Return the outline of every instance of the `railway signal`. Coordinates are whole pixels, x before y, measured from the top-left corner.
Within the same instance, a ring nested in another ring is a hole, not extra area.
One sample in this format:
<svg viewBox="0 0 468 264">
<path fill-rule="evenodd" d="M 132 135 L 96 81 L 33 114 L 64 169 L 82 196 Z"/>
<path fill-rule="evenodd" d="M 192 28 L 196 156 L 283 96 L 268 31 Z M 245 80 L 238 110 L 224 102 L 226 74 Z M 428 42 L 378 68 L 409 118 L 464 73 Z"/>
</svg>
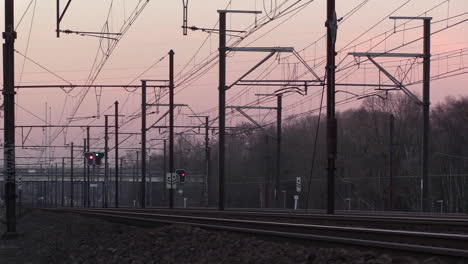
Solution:
<svg viewBox="0 0 468 264">
<path fill-rule="evenodd" d="M 85 152 L 84 154 L 89 166 L 91 166 L 95 165 L 95 154 L 92 152 Z"/>
<path fill-rule="evenodd" d="M 105 154 L 101 152 L 85 152 L 84 154 L 89 166 L 100 166 L 102 163 L 102 159 L 104 158 Z"/>
<path fill-rule="evenodd" d="M 105 156 L 105 153 L 99 152 L 95 152 L 95 165 L 99 166 L 102 165 L 102 160 Z"/>
<path fill-rule="evenodd" d="M 185 182 L 186 175 L 186 171 L 183 169 L 178 169 L 175 171 L 176 173 L 179 177 L 179 181 L 181 184 Z"/>
</svg>

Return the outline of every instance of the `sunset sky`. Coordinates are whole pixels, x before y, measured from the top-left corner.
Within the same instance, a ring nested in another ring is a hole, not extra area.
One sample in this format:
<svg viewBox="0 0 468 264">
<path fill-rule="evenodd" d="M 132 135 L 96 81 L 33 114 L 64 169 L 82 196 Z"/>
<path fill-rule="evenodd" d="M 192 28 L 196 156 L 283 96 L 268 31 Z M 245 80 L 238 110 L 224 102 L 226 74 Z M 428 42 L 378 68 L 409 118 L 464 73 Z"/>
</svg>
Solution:
<svg viewBox="0 0 468 264">
<path fill-rule="evenodd" d="M 217 101 L 218 63 L 214 61 L 199 71 L 193 72 L 217 53 L 218 35 L 200 31 L 189 31 L 187 36 L 182 36 L 182 1 L 167 1 L 150 0 L 112 52 L 93 83 L 88 78 L 94 74 L 92 66 L 96 58 L 99 63 L 112 40 L 99 39 L 94 37 L 62 34 L 60 38 L 55 36 L 56 10 L 55 1 L 17 0 L 15 4 L 15 25 L 23 18 L 17 28 L 18 35 L 16 50 L 72 84 L 138 84 L 140 79 L 168 79 L 168 50 L 175 50 L 176 78 L 176 103 L 188 104 L 190 108 L 177 109 L 177 124 L 201 124 L 188 116 L 197 113 L 208 114 L 212 120 L 217 117 Z M 344 19 L 339 26 L 337 42 L 338 83 L 379 83 L 376 69 L 366 61 L 358 67 L 355 60 L 348 52 L 360 51 L 383 52 L 388 51 L 422 53 L 422 41 L 406 44 L 422 36 L 421 20 L 393 22 L 387 16 L 433 16 L 432 34 L 432 77 L 468 72 L 468 0 L 337 0 L 337 16 Z M 246 36 L 237 46 L 273 46 L 294 47 L 297 52 L 320 77 L 324 77 L 325 35 L 326 0 L 291 0 L 189 0 L 188 25 L 203 28 L 217 27 L 218 9 L 260 10 L 262 15 L 230 14 L 227 20 L 229 29 L 250 31 L 257 26 L 258 30 Z M 123 126 L 121 132 L 137 132 L 140 128 L 140 119 L 132 116 L 140 111 L 140 91 L 129 89 L 90 89 L 84 98 L 85 90 L 76 88 L 72 91 L 57 89 L 21 89 L 17 91 L 17 125 L 44 124 L 46 102 L 52 111 L 52 124 L 67 124 L 79 101 L 84 99 L 74 117 L 96 116 L 99 111 L 100 118 L 75 121 L 70 124 L 104 124 L 103 114 L 113 114 L 113 101 L 120 101 Z M 119 31 L 132 17 L 132 12 L 147 1 L 131 0 L 73 0 L 61 24 L 61 29 L 99 32 L 106 27 L 111 34 Z M 246 79 L 314 79 L 299 60 L 290 54 L 274 56 Z M 16 85 L 66 84 L 66 82 L 16 53 Z M 431 101 L 434 105 L 448 96 L 468 95 L 468 74 L 450 77 L 431 82 Z M 307 96 L 292 95 L 285 98 L 284 119 L 319 107 L 321 87 L 310 87 Z M 227 61 L 228 85 L 263 58 L 267 54 L 241 53 L 229 53 Z M 407 69 L 412 68 L 403 83 L 421 81 L 422 71 L 421 59 L 414 62 L 410 59 L 379 59 L 394 76 L 404 76 Z M 250 105 L 257 100 L 256 93 L 273 93 L 273 88 L 235 86 L 227 93 L 229 105 Z M 351 93 L 360 95 L 374 93 L 373 89 L 358 87 L 339 87 L 349 93 L 337 94 L 337 101 L 349 98 L 349 103 L 338 106 L 339 111 L 359 106 Z M 50 132 L 54 139 L 53 146 L 73 141 L 81 145 L 84 131 L 77 129 L 69 129 L 66 137 L 55 128 Z M 274 120 L 274 112 L 252 110 L 248 112 L 261 123 L 265 124 Z M 32 130 L 26 145 L 40 145 L 44 143 L 43 130 Z M 96 151 L 102 148 L 103 129 L 92 130 Z M 228 110 L 228 126 L 247 121 Z M 160 112 L 150 115 L 148 123 L 153 122 L 168 109 L 151 107 L 148 111 Z M 167 91 L 148 89 L 148 100 L 152 102 Z M 18 150 L 18 156 L 31 156 L 44 155 L 41 151 Z M 126 146 L 136 146 L 140 140 L 137 136 L 126 141 Z M 413 85 L 409 88 L 419 95 L 422 91 L 421 85 Z M 68 150 L 58 149 L 52 155 L 58 156 L 67 155 Z M 156 130 L 151 130 L 149 138 L 163 138 Z M 228 37 L 228 45 L 238 42 L 240 37 Z M 17 129 L 17 144 L 21 144 L 21 131 Z M 167 103 L 167 96 L 162 96 L 161 103 Z M 272 106 L 273 101 L 260 104 Z M 67 1 L 61 0 L 62 9 Z M 145 70 L 149 71 L 135 80 Z M 159 61 L 153 68 L 147 68 Z M 0 11 L 4 15 L 3 4 Z"/>
</svg>

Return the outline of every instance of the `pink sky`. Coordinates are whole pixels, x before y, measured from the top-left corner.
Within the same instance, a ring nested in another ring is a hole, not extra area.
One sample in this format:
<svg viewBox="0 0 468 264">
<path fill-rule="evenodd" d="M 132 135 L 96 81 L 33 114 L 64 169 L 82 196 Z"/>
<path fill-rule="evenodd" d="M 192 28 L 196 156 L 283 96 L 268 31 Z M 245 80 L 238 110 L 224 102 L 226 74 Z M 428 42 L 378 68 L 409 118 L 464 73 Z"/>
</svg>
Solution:
<svg viewBox="0 0 468 264">
<path fill-rule="evenodd" d="M 127 84 L 171 49 L 175 50 L 176 73 L 185 76 L 187 72 L 217 49 L 218 37 L 215 33 L 211 35 L 194 60 L 190 60 L 208 35 L 203 32 L 189 32 L 188 36 L 182 36 L 182 1 L 161 1 L 151 0 L 143 12 L 117 46 L 97 79 L 96 84 Z M 79 84 L 85 83 L 99 44 L 96 38 L 62 34 L 61 38 L 55 38 L 55 4 L 50 1 L 37 1 L 32 25 L 33 7 L 29 9 L 18 29 L 16 49 L 72 83 Z M 242 41 L 241 46 L 291 46 L 298 50 L 311 46 L 300 54 L 312 66 L 323 58 L 325 51 L 325 39 L 311 45 L 325 33 L 325 0 L 315 0 L 295 15 L 279 18 Z M 69 95 L 58 89 L 37 89 L 18 91 L 18 103 L 36 115 L 44 117 L 44 103 L 52 107 L 52 124 L 60 124 L 70 114 L 78 99 L 78 90 Z M 381 1 L 371 0 L 339 26 L 337 50 L 345 46 L 408 0 Z M 217 65 L 194 82 L 177 87 L 176 103 L 188 103 L 196 113 L 217 107 L 217 90 L 218 72 Z M 74 0 L 62 23 L 62 29 L 90 31 L 100 31 L 106 19 L 111 1 Z M 189 26 L 212 28 L 219 17 L 216 10 L 225 8 L 229 1 L 213 0 L 189 0 Z M 432 36 L 432 54 L 459 49 L 468 48 L 468 23 L 464 23 Z M 60 84 L 64 82 L 16 55 L 16 84 Z M 447 96 L 468 95 L 467 74 L 447 79 L 432 82 L 431 101 L 437 103 Z M 121 113 L 128 116 L 139 109 L 140 93 L 114 89 L 103 91 L 100 106 L 100 113 L 111 114 L 106 110 L 116 100 L 127 103 Z M 280 65 L 272 59 L 252 74 L 251 78 L 257 77 L 271 64 L 276 68 L 266 77 L 271 79 L 292 78 L 296 76 L 294 71 L 303 72 L 304 67 L 295 65 L 298 60 L 281 55 Z M 234 54 L 228 57 L 228 83 L 233 81 L 266 54 Z M 449 5 L 445 3 L 426 14 L 439 21 L 468 11 L 468 2 L 464 0 L 451 0 Z M 109 25 L 110 31 L 117 32 L 137 1 L 114 0 Z M 285 100 L 285 116 L 292 115 L 318 107 L 318 97 L 308 99 L 292 95 Z M 401 16 L 416 16 L 445 1 L 439 0 L 413 0 L 393 14 Z M 366 51 L 378 41 L 364 41 L 393 28 L 393 21 L 385 20 L 351 44 L 364 43 L 348 51 Z M 423 35 L 421 28 L 403 33 L 396 34 L 371 51 L 385 51 Z M 255 93 L 274 92 L 267 88 L 247 88 L 238 86 L 228 91 L 228 98 L 235 98 L 240 91 L 245 92 L 230 104 L 243 105 L 255 100 Z M 466 55 L 438 61 L 432 63 L 432 75 L 468 65 L 468 56 Z M 255 15 L 238 15 L 228 16 L 228 28 L 241 30 L 255 22 Z M 76 116 L 96 116 L 96 98 L 93 88 L 88 94 Z M 377 82 L 375 71 L 362 69 L 347 77 L 346 82 Z M 233 0 L 231 9 L 264 10 L 263 0 Z M 167 78 L 168 62 L 167 57 L 142 77 L 161 79 Z M 365 0 L 337 0 L 337 13 L 340 18 Z M 44 122 L 18 108 L 17 125 L 40 124 Z M 468 18 L 465 15 L 432 25 L 434 31 Z M 15 1 L 17 23 L 30 0 Z M 77 129 L 68 131 L 67 142 L 73 140 L 80 143 L 83 137 L 82 131 Z M 187 117 L 192 112 L 185 108 L 178 116 L 178 124 L 196 123 Z M 422 42 L 401 48 L 396 52 L 422 52 Z M 273 113 L 251 111 L 252 115 L 267 122 L 273 118 Z M 123 131 L 134 132 L 140 130 L 138 119 L 122 128 Z M 43 139 L 42 131 L 34 130 L 31 137 L 39 145 Z M 297 1 L 277 0 L 278 6 L 287 6 Z M 356 107 L 358 103 L 340 106 L 338 110 Z M 321 77 L 324 73 L 324 66 L 314 68 Z M 363 88 L 346 88 L 355 93 L 363 93 Z M 420 25 L 420 21 L 409 22 L 406 28 Z M 138 137 L 127 141 L 130 146 L 138 143 Z M 234 124 L 243 119 L 233 117 L 229 124 Z M 65 138 L 60 135 L 55 143 L 62 144 Z M 217 115 L 217 111 L 210 111 L 209 116 L 214 119 Z M 103 124 L 103 118 L 93 121 L 93 124 Z M 348 52 L 342 52 L 336 59 L 341 60 Z M 421 86 L 415 85 L 413 91 L 421 91 Z M 152 100 L 155 95 L 151 89 L 148 96 Z M 100 130 L 94 137 L 103 137 Z M 343 99 L 348 95 L 339 95 L 338 99 Z M 85 120 L 80 124 L 87 124 L 92 120 Z M 344 63 L 353 61 L 349 56 Z M 24 152 L 33 156 L 37 152 Z M 318 89 L 311 88 L 310 95 Z M 32 31 L 27 45 L 31 24 Z M 267 5 L 265 10 L 270 11 L 271 7 Z M 152 115 L 149 122 L 158 116 Z M 151 137 L 158 137 L 155 131 Z M 256 17 L 261 20 L 263 14 Z M 236 38 L 228 39 L 232 43 Z M 306 79 L 313 78 L 309 74 Z M 4 13 L 2 5 L 0 11 Z"/>
</svg>

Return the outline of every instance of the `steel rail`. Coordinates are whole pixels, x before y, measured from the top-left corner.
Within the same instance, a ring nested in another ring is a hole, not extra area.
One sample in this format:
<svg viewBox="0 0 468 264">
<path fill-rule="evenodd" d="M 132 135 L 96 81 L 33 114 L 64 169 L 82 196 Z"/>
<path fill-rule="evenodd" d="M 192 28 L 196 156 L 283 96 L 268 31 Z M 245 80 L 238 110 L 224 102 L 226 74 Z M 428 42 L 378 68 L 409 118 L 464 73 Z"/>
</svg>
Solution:
<svg viewBox="0 0 468 264">
<path fill-rule="evenodd" d="M 162 214 L 109 210 L 85 209 L 52 209 L 50 210 L 61 212 L 69 212 L 108 219 L 114 221 L 123 222 L 136 225 L 153 225 L 157 223 L 180 224 L 202 227 L 206 228 L 267 235 L 327 242 L 359 246 L 425 253 L 440 255 L 462 257 L 468 257 L 468 249 L 465 244 L 468 239 L 468 235 L 450 234 L 422 232 L 394 230 L 367 228 L 302 224 L 267 221 L 260 221 L 193 216 Z M 360 239 L 356 237 L 365 237 Z"/>
<path fill-rule="evenodd" d="M 148 212 L 156 212 L 168 214 L 182 214 L 186 215 L 191 214 L 211 214 L 212 217 L 219 216 L 227 216 L 232 217 L 236 216 L 269 218 L 273 217 L 280 218 L 284 218 L 289 221 L 300 220 L 317 220 L 343 222 L 351 221 L 362 222 L 372 222 L 384 224 L 392 223 L 441 226 L 445 228 L 448 225 L 453 226 L 468 227 L 468 217 L 458 216 L 444 216 L 422 215 L 407 215 L 363 214 L 360 213 L 351 215 L 339 213 L 332 215 L 312 213 L 302 213 L 290 211 L 286 211 L 282 212 L 278 211 L 267 211 L 269 212 L 250 210 L 226 210 L 222 212 L 217 210 L 203 209 L 173 209 L 169 210 L 166 208 L 146 208 L 148 209 L 122 208 L 117 209 L 113 208 L 109 210 L 139 212 L 143 211 Z"/>
</svg>

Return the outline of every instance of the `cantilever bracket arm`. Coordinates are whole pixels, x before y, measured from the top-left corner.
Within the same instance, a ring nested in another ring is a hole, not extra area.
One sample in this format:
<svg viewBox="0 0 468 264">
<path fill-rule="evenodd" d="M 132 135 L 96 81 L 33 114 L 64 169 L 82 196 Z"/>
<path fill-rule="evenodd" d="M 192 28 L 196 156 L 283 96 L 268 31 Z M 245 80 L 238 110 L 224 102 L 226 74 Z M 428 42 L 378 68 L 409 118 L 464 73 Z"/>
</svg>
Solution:
<svg viewBox="0 0 468 264">
<path fill-rule="evenodd" d="M 166 116 L 170 113 L 171 109 L 169 108 L 163 115 L 150 126 L 146 128 L 146 131 L 151 130 L 149 129 L 154 128 L 154 126 Z M 150 105 L 155 106 L 170 106 L 167 104 L 147 104 L 148 107 Z M 185 104 L 174 104 L 173 108 L 175 109 L 177 107 L 188 106 Z"/>
<path fill-rule="evenodd" d="M 131 134 L 126 137 L 126 138 L 119 142 L 119 145 L 123 144 L 123 143 L 136 134 Z"/>
<path fill-rule="evenodd" d="M 68 1 L 62 13 L 60 10 L 60 0 L 57 0 L 56 11 L 56 21 L 57 25 L 56 26 L 56 30 L 57 38 L 61 37 L 60 36 L 60 22 L 61 22 L 69 7 L 72 1 L 73 0 L 68 0 Z"/>
<path fill-rule="evenodd" d="M 339 92 L 343 93 L 350 94 L 354 96 L 359 97 L 359 95 L 358 94 L 343 90 L 336 90 L 335 93 L 341 93 Z"/>
<path fill-rule="evenodd" d="M 226 87 L 226 91 L 227 90 L 231 88 L 234 86 L 244 78 L 260 66 L 273 56 L 276 52 L 277 51 L 271 51 L 270 54 L 269 54 L 258 63 L 249 70 L 237 80 L 230 85 Z"/>
<path fill-rule="evenodd" d="M 258 128 L 264 131 L 269 137 L 274 138 L 273 136 L 269 135 L 268 131 L 256 121 L 251 117 L 244 111 L 239 107 L 235 108 L 235 109 L 250 121 Z"/>
<path fill-rule="evenodd" d="M 21 127 L 22 141 L 22 147 L 24 147 L 24 144 L 28 138 L 33 128 L 34 127 L 29 127 L 29 129 L 25 137 L 24 136 L 23 127 Z"/>
<path fill-rule="evenodd" d="M 294 50 L 293 49 L 293 54 L 306 68 L 317 80 L 319 82 L 323 85 L 324 85 L 324 80 L 322 80 L 307 62 Z"/>
<path fill-rule="evenodd" d="M 157 120 L 150 126 L 146 128 L 146 131 L 150 130 L 150 128 L 152 128 L 154 126 L 166 116 L 169 114 L 170 110 L 170 109 L 168 110 Z"/>
<path fill-rule="evenodd" d="M 228 51 L 241 52 L 291 52 L 291 54 L 294 50 L 294 48 L 292 47 L 226 47 L 227 52 Z"/>
<path fill-rule="evenodd" d="M 418 104 L 423 106 L 423 102 L 415 95 L 400 82 L 384 68 L 373 59 L 372 56 L 367 56 L 370 61 L 385 75 L 394 83 L 406 94 L 414 101 Z"/>
<path fill-rule="evenodd" d="M 291 86 L 287 87 L 284 87 L 279 89 L 275 91 L 274 92 L 275 96 L 282 95 L 288 93 L 296 93 L 300 95 L 305 96 L 307 93 L 307 91 L 303 91 L 297 87 L 295 86 Z"/>
</svg>

